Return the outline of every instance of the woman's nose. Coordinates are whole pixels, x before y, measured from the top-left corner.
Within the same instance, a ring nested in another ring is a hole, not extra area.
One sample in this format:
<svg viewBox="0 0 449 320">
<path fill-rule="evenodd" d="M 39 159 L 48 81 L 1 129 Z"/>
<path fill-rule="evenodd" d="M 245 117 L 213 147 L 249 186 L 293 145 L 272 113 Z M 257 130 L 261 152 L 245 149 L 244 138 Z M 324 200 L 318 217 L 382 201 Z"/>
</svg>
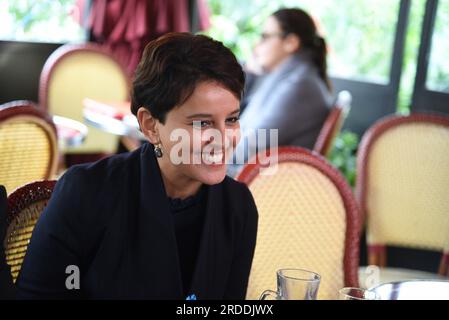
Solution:
<svg viewBox="0 0 449 320">
<path fill-rule="evenodd" d="M 210 143 L 220 144 L 223 145 L 225 140 L 225 133 L 226 127 L 223 123 L 221 126 L 221 124 L 214 127 L 214 132 L 211 133 L 213 134 L 209 134 L 208 137 L 207 142 Z"/>
</svg>

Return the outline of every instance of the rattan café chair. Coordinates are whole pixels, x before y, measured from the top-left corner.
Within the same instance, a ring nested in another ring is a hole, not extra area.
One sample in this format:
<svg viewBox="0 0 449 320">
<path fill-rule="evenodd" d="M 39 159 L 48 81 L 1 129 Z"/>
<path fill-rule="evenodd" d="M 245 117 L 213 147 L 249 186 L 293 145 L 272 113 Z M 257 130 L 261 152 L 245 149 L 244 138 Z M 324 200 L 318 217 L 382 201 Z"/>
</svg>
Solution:
<svg viewBox="0 0 449 320">
<path fill-rule="evenodd" d="M 84 44 L 67 44 L 60 47 L 52 53 L 46 61 L 40 76 L 39 89 L 39 104 L 45 109 L 52 114 L 69 118 L 83 123 L 83 100 L 88 98 L 104 102 L 123 102 L 129 100 L 129 88 L 130 80 L 123 65 L 119 62 L 109 50 L 97 44 L 91 43 Z M 89 159 L 97 159 L 106 154 L 112 154 L 117 152 L 119 137 L 88 125 L 89 130 L 86 138 L 81 145 L 64 148 L 63 153 L 80 156 L 89 156 Z"/>
<path fill-rule="evenodd" d="M 35 225 L 41 214 L 46 206 L 54 188 L 56 181 L 52 180 L 45 180 L 31 183 L 19 188 L 8 196 L 8 203 L 7 230 L 3 245 L 5 251 L 6 261 L 10 267 L 14 283 L 18 276 Z"/>
<path fill-rule="evenodd" d="M 262 163 L 247 164 L 236 179 L 248 185 L 254 197 L 259 214 L 259 222 L 256 248 L 247 291 L 247 299 L 258 299 L 263 290 L 276 288 L 276 270 L 286 268 L 296 268 L 309 270 L 321 274 L 321 282 L 317 299 L 337 299 L 338 290 L 345 286 L 358 287 L 359 245 L 360 217 L 358 208 L 351 189 L 341 174 L 320 155 L 301 148 L 285 147 L 278 150 L 278 169 L 271 174 L 263 170 Z M 275 154 L 275 150 L 271 150 L 271 155 Z"/>
<path fill-rule="evenodd" d="M 380 266 L 380 283 L 403 280 L 438 278 L 447 274 L 449 258 L 448 254 L 449 250 L 449 118 L 440 115 L 428 114 L 414 114 L 410 116 L 391 116 L 379 121 L 364 135 L 357 158 L 357 197 L 366 220 L 369 265 Z M 401 269 L 387 268 L 387 246 L 437 251 L 443 252 L 440 268 L 440 275 L 437 274 L 439 266 L 435 266 L 435 273 L 417 272 L 411 264 L 409 269 Z"/>
<path fill-rule="evenodd" d="M 51 118 L 46 112 L 35 107 L 32 102 L 24 101 L 14 101 L 0 106 L 0 183 L 5 186 L 8 194 L 18 187 L 33 181 L 45 179 L 51 179 L 56 173 L 58 162 L 58 146 L 56 129 Z"/>
</svg>

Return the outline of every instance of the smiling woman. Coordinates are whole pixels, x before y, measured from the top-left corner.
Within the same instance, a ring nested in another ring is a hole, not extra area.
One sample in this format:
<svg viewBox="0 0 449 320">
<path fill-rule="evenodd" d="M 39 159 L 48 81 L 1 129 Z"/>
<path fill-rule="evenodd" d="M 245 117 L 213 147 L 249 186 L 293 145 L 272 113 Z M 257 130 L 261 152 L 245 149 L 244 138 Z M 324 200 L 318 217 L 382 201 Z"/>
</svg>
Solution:
<svg viewBox="0 0 449 320">
<path fill-rule="evenodd" d="M 233 149 L 238 141 L 234 141 L 226 146 L 226 129 L 234 136 L 233 131 L 240 130 L 238 121 L 240 100 L 244 81 L 243 71 L 230 51 L 220 44 L 202 36 L 193 37 L 187 34 L 176 34 L 160 38 L 146 47 L 142 61 L 137 70 L 134 85 L 131 109 L 137 116 L 143 133 L 156 148 L 158 159 L 167 193 L 173 198 L 184 198 L 198 191 L 202 183 L 213 185 L 221 182 L 226 175 L 225 154 L 231 153 L 229 149 Z M 186 137 L 192 137 L 192 139 L 182 139 L 189 144 L 179 147 L 179 142 L 173 140 L 173 133 L 183 129 Z M 220 139 L 213 139 L 203 129 L 213 129 L 218 132 Z M 176 150 L 188 150 L 188 154 L 184 153 L 172 152 L 177 144 Z M 180 164 L 174 157 L 180 157 L 187 160 Z M 194 147 L 190 140 L 195 140 L 202 142 Z M 203 155 L 206 146 L 208 152 Z"/>
<path fill-rule="evenodd" d="M 136 114 L 143 133 L 149 142 L 134 152 L 111 157 L 92 164 L 73 167 L 59 180 L 49 203 L 36 226 L 17 283 L 20 298 L 145 299 L 184 299 L 193 295 L 199 299 L 244 299 L 255 246 L 258 216 L 252 195 L 246 186 L 226 176 L 225 155 L 233 149 L 238 141 L 240 100 L 244 83 L 243 71 L 232 53 L 220 43 L 205 36 L 196 36 L 185 33 L 172 33 L 164 36 L 148 44 L 137 70 L 132 89 L 132 112 Z M 76 291 L 66 287 L 66 266 L 77 266 L 80 271 L 80 286 Z M 181 142 L 172 139 L 181 133 Z M 177 157 L 185 157 L 186 161 L 176 162 Z"/>
<path fill-rule="evenodd" d="M 235 144 L 228 144 L 226 149 L 226 133 L 239 130 L 238 116 L 239 112 L 239 100 L 232 93 L 217 82 L 204 82 L 198 85 L 190 97 L 184 104 L 167 114 L 164 124 L 152 117 L 150 112 L 143 107 L 139 109 L 138 118 L 143 132 L 154 145 L 159 145 L 162 152 L 168 156 L 159 157 L 159 163 L 162 169 L 162 174 L 168 194 L 174 197 L 184 197 L 199 189 L 200 183 L 213 184 L 220 183 L 226 175 L 225 154 L 230 154 Z M 215 129 L 220 140 L 211 139 L 211 135 L 202 134 L 207 129 L 210 133 L 210 129 Z M 171 140 L 176 129 L 180 132 L 181 142 Z M 174 160 L 178 157 L 185 160 L 180 163 Z M 178 189 L 175 185 L 182 183 L 184 187 Z M 193 145 L 193 140 L 200 142 Z M 192 185 L 191 181 L 196 181 Z M 173 152 L 178 150 L 182 152 Z"/>
</svg>

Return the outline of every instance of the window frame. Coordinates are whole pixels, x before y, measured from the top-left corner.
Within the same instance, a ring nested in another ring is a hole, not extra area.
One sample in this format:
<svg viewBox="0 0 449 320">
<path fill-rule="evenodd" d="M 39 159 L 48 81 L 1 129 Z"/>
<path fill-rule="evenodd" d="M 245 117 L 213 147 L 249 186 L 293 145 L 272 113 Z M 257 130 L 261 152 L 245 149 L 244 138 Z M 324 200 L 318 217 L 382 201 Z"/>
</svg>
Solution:
<svg viewBox="0 0 449 320">
<path fill-rule="evenodd" d="M 396 113 L 398 102 L 400 84 L 403 68 L 404 53 L 408 22 L 410 16 L 411 0 L 400 0 L 393 48 L 390 68 L 389 83 L 385 84 L 356 80 L 346 78 L 330 77 L 334 86 L 334 95 L 338 94 L 339 91 L 346 90 L 350 91 L 353 96 L 352 109 L 343 127 L 361 135 L 377 120 L 389 114 Z"/>
<path fill-rule="evenodd" d="M 434 91 L 427 88 L 427 84 L 428 72 L 432 47 L 432 41 L 438 10 L 439 0 L 427 0 L 425 15 L 423 23 L 421 38 L 421 43 L 419 52 L 418 63 L 411 109 L 414 112 L 436 112 L 449 114 L 449 93 Z"/>
</svg>

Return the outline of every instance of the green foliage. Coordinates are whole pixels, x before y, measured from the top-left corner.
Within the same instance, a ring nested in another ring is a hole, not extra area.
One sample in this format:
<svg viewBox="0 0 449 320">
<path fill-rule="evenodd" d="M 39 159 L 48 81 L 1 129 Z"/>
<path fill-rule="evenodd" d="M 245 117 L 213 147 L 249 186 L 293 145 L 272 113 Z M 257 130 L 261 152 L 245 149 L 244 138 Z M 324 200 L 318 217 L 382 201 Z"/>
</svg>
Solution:
<svg viewBox="0 0 449 320">
<path fill-rule="evenodd" d="M 0 38 L 5 39 L 19 41 L 38 41 L 53 42 L 82 41 L 85 37 L 85 33 L 82 27 L 72 18 L 71 14 L 76 8 L 76 0 L 3 0 L 0 4 L 0 9 L 5 11 L 0 13 L 0 18 L 3 22 L 2 29 L 0 29 Z"/>
<path fill-rule="evenodd" d="M 331 74 L 347 78 L 368 79 L 375 82 L 387 83 L 389 79 L 389 73 L 391 62 L 391 52 L 394 41 L 394 28 L 396 24 L 399 5 L 399 0 L 377 0 L 375 6 L 367 5 L 367 1 L 353 0 L 336 1 L 332 0 L 280 0 L 276 1 L 262 0 L 241 1 L 237 0 L 208 0 L 212 14 L 212 27 L 207 33 L 211 36 L 225 43 L 236 55 L 241 61 L 248 58 L 263 26 L 265 19 L 272 13 L 282 7 L 300 7 L 311 13 L 316 20 L 320 31 L 328 41 L 329 51 L 329 64 Z"/>
<path fill-rule="evenodd" d="M 22 0 L 18 1 L 9 1 L 8 11 L 12 15 L 17 23 L 17 28 L 21 28 L 26 32 L 30 31 L 34 25 L 42 21 L 45 21 L 51 18 L 55 12 L 61 10 L 66 13 L 69 11 L 66 9 L 73 7 L 74 0 L 47 0 L 43 1 L 27 0 Z"/>
<path fill-rule="evenodd" d="M 252 1 L 228 0 L 224 1 L 220 0 L 210 0 L 208 1 L 212 14 L 211 18 L 212 26 L 206 33 L 210 36 L 221 41 L 234 52 L 234 53 L 240 60 L 244 60 L 251 55 L 252 48 L 257 40 L 258 36 L 261 31 L 261 27 L 264 20 L 271 12 L 271 8 L 275 7 L 271 4 L 267 4 L 267 1 L 254 0 Z"/>
<path fill-rule="evenodd" d="M 355 186 L 356 178 L 356 154 L 359 141 L 359 138 L 356 134 L 349 131 L 344 131 L 336 138 L 334 146 L 329 157 L 330 162 L 345 176 L 349 184 L 353 187 Z"/>
<path fill-rule="evenodd" d="M 438 10 L 432 42 L 432 49 L 430 57 L 429 71 L 427 85 L 432 90 L 434 90 L 449 93 L 449 64 L 447 59 L 449 50 L 449 0 L 439 0 L 438 5 Z"/>
<path fill-rule="evenodd" d="M 414 87 L 414 83 L 417 69 L 417 60 L 419 51 L 421 36 L 421 30 L 425 9 L 425 1 L 419 0 L 413 0 L 411 5 L 410 16 L 408 20 L 408 31 L 406 35 L 406 40 L 403 59 L 403 67 L 400 88 L 398 96 L 398 113 L 403 114 L 409 114 Z"/>
</svg>

